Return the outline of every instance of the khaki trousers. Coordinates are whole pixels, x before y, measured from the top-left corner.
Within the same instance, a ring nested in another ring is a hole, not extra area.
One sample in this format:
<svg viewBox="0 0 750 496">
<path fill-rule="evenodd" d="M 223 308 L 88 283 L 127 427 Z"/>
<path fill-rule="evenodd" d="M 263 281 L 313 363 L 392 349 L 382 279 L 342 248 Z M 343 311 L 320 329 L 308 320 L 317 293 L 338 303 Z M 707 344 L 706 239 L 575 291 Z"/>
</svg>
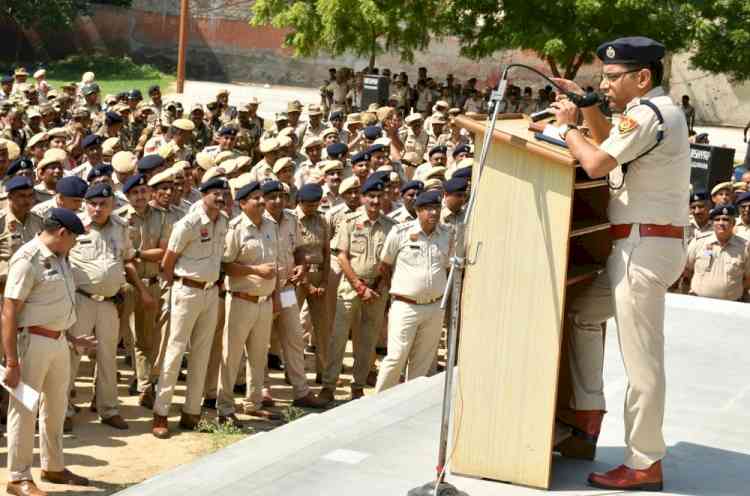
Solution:
<svg viewBox="0 0 750 496">
<path fill-rule="evenodd" d="M 233 391 L 243 351 L 247 354 L 250 372 L 248 379 L 248 387 L 244 403 L 244 412 L 254 411 L 262 408 L 262 395 L 273 316 L 272 302 L 270 298 L 260 303 L 256 303 L 233 297 L 229 292 L 226 299 L 226 321 L 222 335 L 223 352 L 219 370 L 219 380 L 217 410 L 219 415 L 225 416 L 234 413 L 235 409 Z"/>
<path fill-rule="evenodd" d="M 117 306 L 119 326 L 119 340 L 121 338 L 127 354 L 134 355 L 134 333 L 132 317 L 136 308 L 136 304 L 137 292 L 131 284 L 127 283 L 122 286 L 121 290 L 123 297 L 123 303 Z"/>
<path fill-rule="evenodd" d="M 343 360 L 350 330 L 352 334 L 354 361 L 353 380 L 352 387 L 359 388 L 365 388 L 371 365 L 375 358 L 375 349 L 384 318 L 387 293 L 382 294 L 380 298 L 365 303 L 355 294 L 348 281 L 342 280 L 337 300 L 336 315 L 332 334 L 329 341 L 327 366 L 323 375 L 323 385 L 328 388 L 335 388 L 343 364 Z"/>
<path fill-rule="evenodd" d="M 375 390 L 378 393 L 397 385 L 404 367 L 408 364 L 407 373 L 407 381 L 427 375 L 431 367 L 437 351 L 441 335 L 443 312 L 440 306 L 440 301 L 427 305 L 416 305 L 392 299 L 388 321 L 388 353 L 381 363 Z"/>
<path fill-rule="evenodd" d="M 156 401 L 153 412 L 164 417 L 168 415 L 179 373 L 183 356 L 189 343 L 191 352 L 188 362 L 188 372 L 186 384 L 186 396 L 183 412 L 192 415 L 200 415 L 203 392 L 211 345 L 216 329 L 219 299 L 217 286 L 207 289 L 199 289 L 186 286 L 177 281 L 173 285 L 171 291 L 170 320 L 169 337 L 165 353 L 164 362 L 159 378 Z"/>
<path fill-rule="evenodd" d="M 119 338 L 119 322 L 116 305 L 107 301 L 98 302 L 77 292 L 76 297 L 76 308 L 77 320 L 68 332 L 73 336 L 78 337 L 95 334 L 97 340 L 96 355 L 95 391 L 97 412 L 103 420 L 119 414 L 117 386 L 117 370 L 116 359 L 117 345 Z M 70 384 L 72 389 L 78 374 L 81 357 L 74 348 L 70 351 Z M 69 408 L 68 415 L 72 416 L 73 412 Z"/>
<path fill-rule="evenodd" d="M 154 368 L 152 373 L 158 378 L 162 368 L 169 338 L 169 331 L 171 307 L 171 287 L 167 286 L 163 283 L 160 283 L 161 307 L 156 325 L 160 336 L 160 340 Z"/>
<path fill-rule="evenodd" d="M 628 381 L 624 405 L 626 451 L 625 464 L 634 469 L 645 469 L 665 456 L 666 448 L 662 431 L 665 397 L 664 346 L 663 334 L 665 297 L 667 290 L 681 274 L 686 258 L 683 242 L 679 239 L 651 237 L 641 238 L 637 229 L 633 229 L 629 238 L 615 242 L 605 270 L 581 296 L 572 302 L 571 311 L 572 326 L 570 356 L 574 398 L 571 407 L 581 410 L 602 410 L 606 408 L 603 392 L 603 370 L 604 344 L 601 325 L 613 315 L 617 323 L 620 349 Z"/>
<path fill-rule="evenodd" d="M 65 467 L 63 453 L 63 426 L 68 400 L 68 386 L 70 375 L 70 359 L 67 341 L 63 334 L 59 340 L 23 333 L 18 335 L 18 354 L 21 370 L 21 381 L 41 393 L 40 403 L 35 411 L 31 412 L 11 396 L 10 400 L 7 424 L 9 480 L 14 481 L 31 480 L 36 418 L 39 411 L 39 437 L 41 469 L 49 471 L 62 471 Z"/>
<path fill-rule="evenodd" d="M 225 304 L 226 298 L 219 297 L 218 312 L 216 331 L 212 342 L 204 388 L 204 397 L 207 399 L 216 399 L 217 395 L 219 376 L 219 370 L 223 352 L 222 338 L 225 321 Z"/>
<path fill-rule="evenodd" d="M 329 323 L 326 305 L 326 295 L 319 297 L 310 296 L 307 292 L 306 288 L 301 286 L 296 288 L 297 302 L 300 307 L 307 302 L 312 323 L 313 342 L 316 348 L 316 369 L 317 373 L 321 373 L 325 370 L 327 362 L 327 344 L 329 341 Z M 316 272 L 308 275 L 309 282 L 316 287 L 325 287 L 327 292 L 333 290 L 330 286 L 326 287 L 322 280 L 322 272 Z"/>
<path fill-rule="evenodd" d="M 310 392 L 305 371 L 304 344 L 303 330 L 299 320 L 299 306 L 295 303 L 289 307 L 282 309 L 272 325 L 272 334 L 277 336 L 284 357 L 285 371 L 293 389 L 293 394 L 295 399 L 304 397 Z M 266 387 L 271 383 L 267 374 L 266 379 Z"/>
<path fill-rule="evenodd" d="M 336 257 L 331 256 L 331 268 L 329 272 L 328 283 L 325 294 L 326 302 L 326 313 L 328 318 L 329 328 L 329 337 L 333 332 L 333 326 L 335 321 L 335 317 L 337 297 L 337 292 L 336 290 L 339 286 L 343 273 Z"/>
<path fill-rule="evenodd" d="M 134 334 L 134 363 L 139 392 L 144 392 L 155 384 L 158 375 L 155 366 L 161 342 L 161 331 L 157 324 L 160 308 L 145 309 L 139 294 L 135 291 L 133 296 L 134 302 L 133 324 Z M 159 302 L 161 291 L 158 283 L 147 286 L 148 292 L 155 301 Z"/>
</svg>

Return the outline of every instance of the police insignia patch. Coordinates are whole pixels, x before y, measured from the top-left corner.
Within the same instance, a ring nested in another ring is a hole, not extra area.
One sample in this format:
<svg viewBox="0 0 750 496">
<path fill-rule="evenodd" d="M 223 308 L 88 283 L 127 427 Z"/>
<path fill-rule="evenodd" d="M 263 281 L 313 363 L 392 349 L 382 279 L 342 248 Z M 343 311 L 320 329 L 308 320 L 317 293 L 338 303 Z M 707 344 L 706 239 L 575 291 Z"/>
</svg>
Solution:
<svg viewBox="0 0 750 496">
<path fill-rule="evenodd" d="M 11 233 L 16 231 L 16 223 L 14 222 L 10 222 L 8 225 L 8 231 L 11 232 Z"/>
<path fill-rule="evenodd" d="M 200 233 L 201 237 L 205 238 L 208 237 L 209 233 L 207 228 L 202 228 L 200 231 Z"/>
<path fill-rule="evenodd" d="M 610 46 L 611 47 L 608 47 L 606 51 L 606 55 L 609 59 L 613 59 L 615 57 L 616 53 L 614 47 Z"/>
<path fill-rule="evenodd" d="M 414 233 L 410 235 L 410 240 L 413 241 L 417 241 L 418 239 L 418 235 Z"/>
<path fill-rule="evenodd" d="M 627 116 L 623 116 L 618 125 L 618 130 L 620 134 L 627 134 L 631 132 L 636 129 L 637 129 L 638 125 L 637 121 Z"/>
</svg>

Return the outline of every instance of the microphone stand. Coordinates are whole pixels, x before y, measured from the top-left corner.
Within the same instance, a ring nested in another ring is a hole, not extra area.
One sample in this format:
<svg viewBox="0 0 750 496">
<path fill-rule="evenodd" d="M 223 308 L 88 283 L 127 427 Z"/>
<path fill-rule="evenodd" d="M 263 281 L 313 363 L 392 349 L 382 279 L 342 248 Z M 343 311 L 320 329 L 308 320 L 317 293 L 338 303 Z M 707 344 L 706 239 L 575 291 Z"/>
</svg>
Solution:
<svg viewBox="0 0 750 496">
<path fill-rule="evenodd" d="M 448 348 L 443 395 L 442 411 L 436 480 L 409 491 L 407 496 L 457 496 L 462 493 L 453 485 L 444 481 L 447 466 L 448 438 L 453 392 L 454 371 L 457 352 L 457 337 L 460 320 L 460 300 L 462 291 L 466 249 L 464 241 L 466 226 L 470 219 L 476 199 L 479 184 L 489 149 L 498 114 L 499 106 L 504 97 L 507 87 L 507 73 L 512 64 L 504 69 L 497 88 L 490 96 L 492 111 L 489 125 L 486 129 L 482 146 L 478 168 L 474 174 L 469 201 L 462 221 L 457 223 L 454 241 L 454 255 L 451 259 L 451 266 L 444 294 L 441 303 L 441 308 L 445 309 L 450 297 L 451 316 L 448 332 Z"/>
</svg>

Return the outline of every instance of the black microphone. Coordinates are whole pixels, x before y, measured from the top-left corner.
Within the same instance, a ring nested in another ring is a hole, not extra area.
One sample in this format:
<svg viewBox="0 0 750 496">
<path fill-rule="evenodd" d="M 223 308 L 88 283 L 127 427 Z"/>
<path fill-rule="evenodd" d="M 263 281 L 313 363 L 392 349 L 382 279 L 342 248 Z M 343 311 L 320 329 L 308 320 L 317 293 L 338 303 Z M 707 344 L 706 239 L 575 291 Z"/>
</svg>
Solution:
<svg viewBox="0 0 750 496">
<path fill-rule="evenodd" d="M 571 92 L 567 92 L 566 95 L 577 107 L 582 108 L 590 107 L 598 104 L 602 102 L 603 100 L 602 96 L 596 92 L 591 92 L 584 95 L 579 95 Z"/>
</svg>

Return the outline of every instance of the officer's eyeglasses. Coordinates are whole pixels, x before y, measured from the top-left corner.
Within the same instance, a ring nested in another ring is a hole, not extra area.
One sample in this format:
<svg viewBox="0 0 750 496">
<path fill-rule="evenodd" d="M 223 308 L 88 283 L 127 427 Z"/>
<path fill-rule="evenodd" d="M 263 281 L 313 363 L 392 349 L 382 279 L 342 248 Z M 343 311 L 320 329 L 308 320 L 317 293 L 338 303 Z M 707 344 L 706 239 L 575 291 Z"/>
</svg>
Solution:
<svg viewBox="0 0 750 496">
<path fill-rule="evenodd" d="M 626 74 L 638 72 L 643 69 L 641 68 L 631 70 L 614 73 L 602 73 L 601 77 L 603 82 L 613 83 L 617 81 Z"/>
</svg>

